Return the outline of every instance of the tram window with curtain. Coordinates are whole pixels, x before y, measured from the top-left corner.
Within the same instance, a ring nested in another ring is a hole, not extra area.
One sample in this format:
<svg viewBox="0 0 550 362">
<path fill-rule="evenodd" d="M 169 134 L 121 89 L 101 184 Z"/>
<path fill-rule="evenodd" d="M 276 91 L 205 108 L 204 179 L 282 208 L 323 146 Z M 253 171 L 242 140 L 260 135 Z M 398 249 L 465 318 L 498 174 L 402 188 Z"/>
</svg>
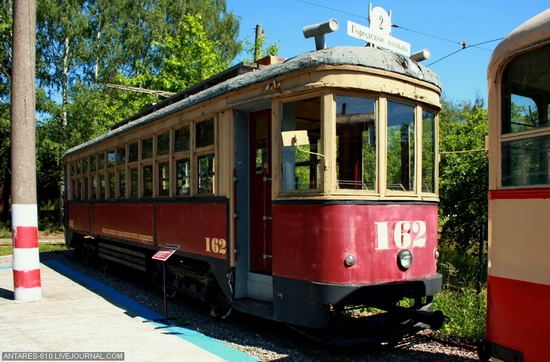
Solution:
<svg viewBox="0 0 550 362">
<path fill-rule="evenodd" d="M 550 100 L 550 65 L 548 61 L 550 54 L 550 46 L 546 46 L 535 51 L 518 56 L 507 65 L 503 78 L 503 88 L 502 147 L 502 186 L 509 186 L 550 185 L 549 169 L 550 155 L 550 137 L 549 116 L 548 112 Z"/>
<path fill-rule="evenodd" d="M 376 101 L 372 98 L 345 96 L 336 96 L 336 103 L 337 108 L 336 119 L 337 161 L 337 187 L 341 189 L 364 190 L 375 190 L 376 180 L 376 133 L 375 129 L 376 119 L 375 107 Z"/>
<path fill-rule="evenodd" d="M 283 190 L 299 190 L 320 189 L 321 185 L 321 170 L 323 159 L 317 154 L 322 154 L 321 143 L 320 98 L 316 97 L 297 101 L 285 103 L 283 107 L 282 131 L 306 130 L 309 138 L 309 145 L 291 146 L 283 147 L 282 154 Z"/>
</svg>

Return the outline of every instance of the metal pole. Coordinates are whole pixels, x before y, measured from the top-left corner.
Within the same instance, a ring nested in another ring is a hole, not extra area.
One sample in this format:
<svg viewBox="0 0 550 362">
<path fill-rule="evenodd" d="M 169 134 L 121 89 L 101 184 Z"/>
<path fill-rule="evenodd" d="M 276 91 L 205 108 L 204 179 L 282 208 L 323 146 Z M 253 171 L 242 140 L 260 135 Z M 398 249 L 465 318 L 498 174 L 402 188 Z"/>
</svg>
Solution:
<svg viewBox="0 0 550 362">
<path fill-rule="evenodd" d="M 261 24 L 257 24 L 256 26 L 254 56 L 254 61 L 256 61 L 260 58 L 262 50 L 261 47 L 262 46 L 261 41 L 261 37 L 263 33 L 263 27 Z"/>
<path fill-rule="evenodd" d="M 42 298 L 38 244 L 38 228 L 36 184 L 36 133 L 35 110 L 35 56 L 36 34 L 36 0 L 14 0 L 13 13 L 13 56 L 11 100 L 11 125 L 12 219 L 13 266 L 14 284 L 14 299 L 20 301 L 31 301 L 38 300 Z"/>
<path fill-rule="evenodd" d="M 483 266 L 483 259 L 485 239 L 485 224 L 481 225 L 480 238 L 479 244 L 478 261 L 478 272 L 477 289 L 478 295 L 481 291 L 482 279 L 482 274 L 484 269 Z"/>
<path fill-rule="evenodd" d="M 168 321 L 167 302 L 167 297 L 166 278 L 166 265 L 165 267 L 166 262 L 163 262 L 163 285 L 164 291 L 163 289 L 164 299 L 164 305 L 165 323 L 169 322 Z"/>
</svg>

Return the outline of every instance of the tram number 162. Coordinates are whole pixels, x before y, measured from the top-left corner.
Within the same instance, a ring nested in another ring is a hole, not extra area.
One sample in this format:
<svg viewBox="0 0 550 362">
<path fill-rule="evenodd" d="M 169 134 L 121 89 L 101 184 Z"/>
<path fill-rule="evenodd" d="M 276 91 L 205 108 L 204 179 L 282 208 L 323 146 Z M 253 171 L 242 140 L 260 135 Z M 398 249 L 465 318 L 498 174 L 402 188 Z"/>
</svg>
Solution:
<svg viewBox="0 0 550 362">
<path fill-rule="evenodd" d="M 426 221 L 416 220 L 418 221 L 404 221 L 390 222 L 386 221 L 380 222 L 375 222 L 376 230 L 376 250 L 387 250 L 391 248 L 390 243 L 390 238 L 393 237 L 393 242 L 397 248 L 402 249 L 413 247 L 425 247 L 426 243 Z"/>
<path fill-rule="evenodd" d="M 224 239 L 212 238 L 206 237 L 205 240 L 205 251 L 208 253 L 212 253 L 225 255 L 227 252 L 227 247 L 226 240 Z"/>
</svg>

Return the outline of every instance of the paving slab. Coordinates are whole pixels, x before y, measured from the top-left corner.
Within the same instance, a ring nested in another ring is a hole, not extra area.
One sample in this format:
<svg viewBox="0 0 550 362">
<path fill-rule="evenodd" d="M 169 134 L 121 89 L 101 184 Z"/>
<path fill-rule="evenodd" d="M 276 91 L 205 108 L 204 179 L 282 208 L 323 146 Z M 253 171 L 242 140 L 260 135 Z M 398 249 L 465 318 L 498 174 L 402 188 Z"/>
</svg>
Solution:
<svg viewBox="0 0 550 362">
<path fill-rule="evenodd" d="M 42 297 L 39 301 L 24 302 L 14 301 L 13 271 L 10 266 L 0 266 L 0 360 L 18 356 L 7 354 L 11 352 L 24 353 L 34 353 L 26 360 L 36 360 L 37 354 L 49 352 L 42 360 L 68 360 L 68 358 L 99 358 L 95 360 L 120 360 L 121 355 L 125 361 L 203 361 L 207 362 L 228 361 L 256 361 L 258 360 L 229 346 L 188 328 L 173 325 L 162 316 L 112 288 L 80 273 L 55 260 L 48 260 L 41 264 L 41 279 Z M 94 354 L 100 352 L 107 353 L 102 355 Z M 82 355 L 87 352 L 95 355 Z"/>
</svg>

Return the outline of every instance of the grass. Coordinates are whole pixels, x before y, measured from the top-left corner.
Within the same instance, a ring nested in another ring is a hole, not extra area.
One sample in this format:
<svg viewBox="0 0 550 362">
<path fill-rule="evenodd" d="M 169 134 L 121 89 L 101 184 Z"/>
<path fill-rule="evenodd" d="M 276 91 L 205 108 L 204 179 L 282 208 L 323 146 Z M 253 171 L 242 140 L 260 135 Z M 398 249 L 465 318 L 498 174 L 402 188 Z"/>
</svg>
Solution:
<svg viewBox="0 0 550 362">
<path fill-rule="evenodd" d="M 436 333 L 440 337 L 468 343 L 476 343 L 483 338 L 485 333 L 487 296 L 486 283 L 486 272 L 482 273 L 483 277 L 479 286 L 478 275 L 479 262 L 477 256 L 472 253 L 460 254 L 452 248 L 440 247 L 439 271 L 443 276 L 443 289 L 434 299 L 434 309 L 439 309 L 450 318 L 450 322 L 446 324 Z"/>
<path fill-rule="evenodd" d="M 41 220 L 38 225 L 39 233 L 39 237 L 51 235 L 60 235 L 58 239 L 64 239 L 63 232 L 63 228 L 59 222 L 47 221 Z M 0 222 L 0 239 L 9 239 L 9 242 L 0 244 L 0 256 L 12 255 L 13 254 L 11 242 L 12 236 L 11 226 Z M 68 250 L 63 243 L 55 243 L 52 242 L 48 243 L 39 243 L 39 252 L 46 252 L 58 250 Z"/>
<path fill-rule="evenodd" d="M 65 244 L 61 243 L 39 243 L 39 252 L 47 252 L 61 250 L 67 250 Z M 12 247 L 11 245 L 0 245 L 0 256 L 4 256 L 11 255 L 13 254 Z"/>
</svg>

